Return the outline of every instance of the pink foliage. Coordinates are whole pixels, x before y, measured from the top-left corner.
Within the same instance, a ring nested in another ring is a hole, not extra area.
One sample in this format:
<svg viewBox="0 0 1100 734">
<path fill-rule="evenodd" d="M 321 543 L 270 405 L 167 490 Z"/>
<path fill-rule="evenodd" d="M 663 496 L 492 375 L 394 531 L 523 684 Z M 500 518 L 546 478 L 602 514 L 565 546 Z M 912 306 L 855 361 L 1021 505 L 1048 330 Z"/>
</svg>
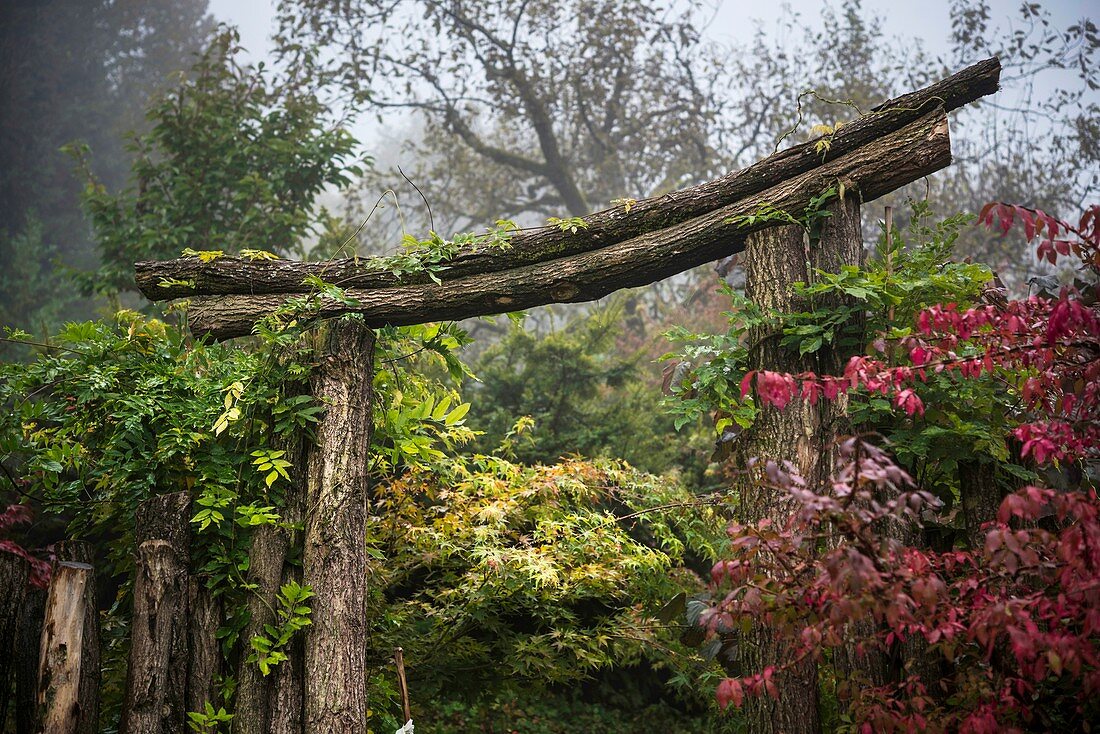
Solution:
<svg viewBox="0 0 1100 734">
<path fill-rule="evenodd" d="M 936 510 L 939 500 L 916 485 L 883 449 L 859 438 L 848 438 L 838 448 L 841 461 L 829 487 L 808 487 L 789 464 L 766 464 L 764 483 L 791 495 L 797 508 L 786 522 L 730 527 L 730 555 L 711 570 L 715 601 L 699 621 L 713 634 L 726 634 L 747 618 L 769 627 L 790 653 L 782 666 L 723 680 L 716 693 L 721 707 L 740 706 L 750 696 L 781 695 L 783 670 L 849 643 L 853 623 L 875 631 L 859 640 L 858 649 L 892 653 L 912 639 L 923 639 L 923 657 L 938 661 L 947 674 L 926 680 L 909 670 L 884 685 L 854 685 L 846 692 L 849 713 L 865 732 L 1013 732 L 1049 726 L 1048 722 L 1097 715 L 1100 692 L 1100 501 L 1092 488 L 1064 492 L 1029 485 L 1003 499 L 996 519 L 984 526 L 984 547 L 934 552 L 913 542 L 922 517 Z M 1020 397 L 1019 454 L 1039 465 L 1100 460 L 1100 318 L 1097 307 L 1068 287 L 1055 300 L 1034 296 L 997 307 L 939 304 L 919 313 L 916 333 L 902 344 L 908 364 L 892 365 L 873 355 L 852 357 L 842 376 L 793 375 L 763 370 L 748 373 L 740 385 L 743 398 L 754 390 L 759 404 L 782 410 L 793 400 L 831 400 L 852 389 L 885 396 L 911 420 L 926 413 L 919 386 L 935 374 L 968 381 L 993 374 Z M 980 222 L 1005 232 L 1021 222 L 1028 240 L 1038 240 L 1037 257 L 1051 263 L 1071 254 L 1080 260 L 1083 270 L 1100 271 L 1100 204 L 1087 208 L 1076 227 L 1034 209 L 992 203 L 982 210 Z"/>
<path fill-rule="evenodd" d="M 713 633 L 734 629 L 739 620 L 752 618 L 783 639 L 791 655 L 782 666 L 723 681 L 716 692 L 721 706 L 740 706 L 746 697 L 782 694 L 775 681 L 783 670 L 844 644 L 853 623 L 870 622 L 876 633 L 860 638 L 861 649 L 888 652 L 912 637 L 924 638 L 927 655 L 951 664 L 952 705 L 944 706 L 929 691 L 949 681 L 907 676 L 887 685 L 853 687 L 848 703 L 854 716 L 877 731 L 1009 731 L 1033 721 L 1041 708 L 1084 708 L 1100 691 L 1100 503 L 1093 491 L 1063 492 L 1027 486 L 1003 500 L 997 519 L 986 527 L 984 549 L 937 552 L 904 544 L 905 532 L 884 532 L 892 525 L 916 526 L 922 513 L 939 505 L 937 499 L 918 488 L 881 448 L 851 437 L 839 447 L 843 461 L 828 493 L 816 494 L 786 468 L 770 464 L 766 473 L 797 501 L 797 510 L 785 525 L 731 526 L 731 555 L 711 570 L 716 602 L 699 620 Z M 1050 518 L 1058 529 L 1043 528 L 1043 518 Z"/>
<path fill-rule="evenodd" d="M 12 540 L 0 539 L 0 552 L 12 553 L 26 559 L 30 565 L 30 584 L 40 588 L 46 588 L 49 581 L 51 569 L 50 564 L 37 557 Z M 20 504 L 9 504 L 0 515 L 0 534 L 5 534 L 17 525 L 29 524 L 32 519 L 30 508 Z"/>
</svg>

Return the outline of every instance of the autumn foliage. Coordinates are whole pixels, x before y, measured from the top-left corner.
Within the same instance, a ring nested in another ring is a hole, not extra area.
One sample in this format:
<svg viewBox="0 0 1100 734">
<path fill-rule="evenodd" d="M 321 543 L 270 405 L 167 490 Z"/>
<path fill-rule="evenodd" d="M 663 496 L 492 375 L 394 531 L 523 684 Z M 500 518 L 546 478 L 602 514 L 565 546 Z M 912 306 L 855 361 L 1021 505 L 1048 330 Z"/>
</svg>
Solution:
<svg viewBox="0 0 1100 734">
<path fill-rule="evenodd" d="M 948 303 L 921 310 L 912 334 L 902 340 L 892 364 L 880 339 L 878 355 L 852 357 L 841 376 L 750 371 L 741 383 L 742 397 L 754 392 L 759 403 L 781 410 L 793 400 L 833 400 L 845 392 L 885 395 L 906 420 L 919 420 L 925 411 L 920 387 L 935 374 L 958 382 L 994 377 L 1016 399 L 1009 438 L 1014 460 L 1056 481 L 1057 489 L 1028 485 L 1006 496 L 981 529 L 981 541 L 934 550 L 921 540 L 921 522 L 936 518 L 943 503 L 898 466 L 886 445 L 870 436 L 846 438 L 837 447 L 838 463 L 830 486 L 808 486 L 792 466 L 773 462 L 755 468 L 764 484 L 791 494 L 798 509 L 783 523 L 730 527 L 730 555 L 712 570 L 713 605 L 699 618 L 710 634 L 729 637 L 746 619 L 762 620 L 790 651 L 785 663 L 722 680 L 716 691 L 720 705 L 739 707 L 748 696 L 783 696 L 783 670 L 807 658 L 827 661 L 829 652 L 853 648 L 856 656 L 877 655 L 891 663 L 887 680 L 838 680 L 837 691 L 851 729 L 859 732 L 1024 731 L 1083 726 L 1100 715 L 1100 503 L 1089 477 L 1100 454 L 1100 326 L 1096 303 L 1100 250 L 1100 206 L 1089 207 L 1075 227 L 1039 211 L 995 203 L 982 210 L 980 223 L 1006 232 L 1019 223 L 1042 261 L 1053 264 L 1072 256 L 1082 276 L 1051 298 L 1040 295 L 964 308 Z"/>
</svg>

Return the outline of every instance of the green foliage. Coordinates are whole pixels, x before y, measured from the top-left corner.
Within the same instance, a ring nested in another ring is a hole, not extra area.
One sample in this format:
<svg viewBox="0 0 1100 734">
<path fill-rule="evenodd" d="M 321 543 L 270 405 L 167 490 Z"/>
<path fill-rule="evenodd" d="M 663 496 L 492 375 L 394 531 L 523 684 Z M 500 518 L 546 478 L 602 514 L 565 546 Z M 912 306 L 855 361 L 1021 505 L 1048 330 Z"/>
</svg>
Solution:
<svg viewBox="0 0 1100 734">
<path fill-rule="evenodd" d="M 188 491 L 195 498 L 193 560 L 198 572 L 222 599 L 228 616 L 221 637 L 228 653 L 247 620 L 247 549 L 253 528 L 280 522 L 281 486 L 290 468 L 277 442 L 314 422 L 320 407 L 298 393 L 306 371 L 298 352 L 283 347 L 249 351 L 219 345 L 191 344 L 171 325 L 130 312 L 119 312 L 114 323 L 93 322 L 68 324 L 30 364 L 0 364 L 0 402 L 9 407 L 0 419 L 0 461 L 20 492 L 47 514 L 65 520 L 68 537 L 107 541 L 97 565 L 106 576 L 117 576 L 124 584 L 104 626 L 120 638 L 105 651 L 107 669 L 124 674 L 122 636 L 126 633 L 135 509 L 155 494 Z"/>
<path fill-rule="evenodd" d="M 303 603 L 314 595 L 310 586 L 302 586 L 292 581 L 280 588 L 277 597 L 277 623 L 264 625 L 265 634 L 253 636 L 250 641 L 252 652 L 247 662 L 257 664 L 264 676 L 269 675 L 273 667 L 287 660 L 286 650 L 292 638 L 298 631 L 311 624 L 311 608 Z"/>
<path fill-rule="evenodd" d="M 695 734 L 715 734 L 737 731 L 736 717 L 711 711 L 695 702 L 668 700 L 667 691 L 642 689 L 631 683 L 646 673 L 627 669 L 632 675 L 595 687 L 586 695 L 574 687 L 518 686 L 504 694 L 472 703 L 452 698 L 432 701 L 422 714 L 414 711 L 416 725 L 436 734 L 463 734 L 474 731 L 490 734 L 580 734 L 668 734 L 672 732 L 691 732 Z"/>
<path fill-rule="evenodd" d="M 426 239 L 419 239 L 409 234 L 404 235 L 402 243 L 404 251 L 396 255 L 373 257 L 368 260 L 367 266 L 376 269 L 389 271 L 398 276 L 426 272 L 436 283 L 440 282 L 437 273 L 447 268 L 446 263 L 461 252 L 476 249 L 494 248 L 506 250 L 510 248 L 510 234 L 519 228 L 511 220 L 498 220 L 495 227 L 483 233 L 470 233 L 456 234 L 450 239 L 443 239 L 433 230 Z"/>
<path fill-rule="evenodd" d="M 677 466 L 690 471 L 699 470 L 696 453 L 680 439 L 670 440 L 674 433 L 671 418 L 657 409 L 662 397 L 656 379 L 645 381 L 643 354 L 622 354 L 616 343 L 621 331 L 622 309 L 613 302 L 611 307 L 573 321 L 563 329 L 541 337 L 515 324 L 501 341 L 487 349 L 474 366 L 480 381 L 468 380 L 462 394 L 473 403 L 471 418 L 486 431 L 475 447 L 485 453 L 493 452 L 507 439 L 513 456 L 522 461 L 552 463 L 565 454 L 622 458 L 646 470 L 660 473 Z M 512 441 L 507 435 L 523 415 L 534 420 L 522 440 Z"/>
<path fill-rule="evenodd" d="M 780 330 L 782 346 L 806 358 L 827 347 L 859 354 L 873 348 L 894 361 L 908 360 L 903 341 L 914 335 L 917 313 L 933 304 L 954 303 L 961 309 L 978 303 L 994 278 L 987 266 L 952 260 L 959 233 L 973 218 L 962 214 L 928 225 L 929 209 L 926 202 L 913 202 L 909 228 L 879 242 L 875 256 L 862 266 L 844 266 L 838 274 L 814 271 L 813 282 L 796 284 L 794 290 L 806 308 L 792 313 L 764 312 L 740 295 L 727 289 L 732 305 L 726 334 L 697 334 L 674 328 L 665 335 L 684 346 L 663 358 L 678 361 L 685 366 L 675 371 L 669 404 L 679 427 L 710 415 L 720 444 L 730 440 L 753 422 L 757 410 L 751 393 L 742 399 L 740 383 L 746 372 L 750 331 L 761 326 Z M 914 386 L 926 409 L 923 416 L 899 419 L 894 405 L 881 395 L 858 390 L 848 392 L 848 414 L 857 430 L 878 431 L 890 439 L 895 456 L 950 507 L 959 500 L 958 465 L 976 461 L 998 463 L 1002 476 L 1025 482 L 1033 475 L 1010 460 L 1007 439 L 1019 398 L 1015 390 L 1005 386 L 1016 383 L 987 376 L 960 382 L 956 376 L 929 370 L 927 381 Z"/>
<path fill-rule="evenodd" d="M 46 264 L 58 254 L 56 249 L 44 240 L 42 223 L 31 217 L 21 232 L 9 236 L 0 230 L 0 294 L 0 327 L 29 329 L 40 335 L 49 334 L 60 326 L 63 316 L 72 304 L 73 298 L 64 277 Z M 9 343 L 0 345 L 0 357 L 13 357 L 19 350 Z M 44 294 L 52 295 L 44 300 Z"/>
<path fill-rule="evenodd" d="M 274 78 L 261 64 L 254 68 L 241 66 L 236 59 L 239 52 L 236 31 L 222 30 L 179 85 L 154 102 L 147 112 L 152 130 L 131 140 L 130 146 L 135 155 L 132 187 L 111 194 L 91 171 L 85 147 L 72 146 L 86 182 L 82 201 L 94 227 L 102 262 L 99 270 L 82 278 L 84 290 L 108 293 L 133 287 L 132 263 L 139 260 L 173 258 L 192 247 L 196 251 L 302 253 L 304 238 L 315 230 L 314 199 L 327 185 L 345 186 L 360 170 L 349 162 L 356 143 L 347 132 L 324 121 L 324 107 L 310 92 L 292 80 Z"/>
<path fill-rule="evenodd" d="M 816 239 L 822 220 L 832 215 L 824 206 L 835 197 L 843 199 L 845 192 L 844 185 L 840 183 L 836 186 L 829 187 L 811 199 L 803 211 L 797 217 L 792 213 L 779 209 L 769 202 L 763 202 L 751 213 L 728 218 L 726 222 L 742 227 L 766 224 L 789 224 L 802 226 L 810 235 L 811 239 Z"/>
<path fill-rule="evenodd" d="M 776 315 L 764 313 L 760 308 L 724 283 L 720 290 L 731 299 L 731 309 L 726 313 L 730 328 L 723 334 L 694 333 L 680 327 L 674 327 L 665 333 L 666 339 L 682 344 L 679 350 L 662 355 L 662 360 L 677 360 L 676 367 L 670 373 L 669 396 L 663 404 L 673 416 L 677 430 L 713 415 L 714 436 L 720 440 L 734 424 L 741 429 L 747 428 L 755 419 L 756 407 L 751 394 L 742 399 L 740 392 L 740 382 L 747 369 L 749 331 L 777 319 Z"/>
<path fill-rule="evenodd" d="M 889 340 L 896 341 L 912 334 L 916 316 L 920 310 L 936 303 L 970 304 L 976 300 L 992 277 L 988 266 L 950 260 L 960 231 L 973 220 L 969 215 L 956 215 L 930 226 L 925 221 L 930 214 L 926 202 L 914 202 L 908 233 L 894 231 L 893 242 L 879 242 L 876 258 L 864 267 L 844 266 L 838 274 L 815 271 L 813 284 L 797 284 L 794 291 L 811 306 L 810 310 L 783 315 L 783 345 L 803 355 L 815 352 L 824 345 L 859 350 L 865 349 L 863 333 L 882 334 Z M 828 308 L 813 308 L 824 296 L 846 296 L 852 303 Z M 906 248 L 906 240 L 914 245 Z"/>
<path fill-rule="evenodd" d="M 454 387 L 470 373 L 456 353 L 471 340 L 465 330 L 452 323 L 436 323 L 380 330 L 377 344 L 374 383 L 376 406 L 372 472 L 380 479 L 396 475 L 409 468 L 428 468 L 445 459 L 448 452 L 471 441 L 478 434 L 466 425 L 465 417 L 471 405 L 462 401 Z"/>
<path fill-rule="evenodd" d="M 698 497 L 675 483 L 639 472 L 621 462 L 569 460 L 553 466 L 528 467 L 498 458 L 476 455 L 414 468 L 377 489 L 368 539 L 369 554 L 376 559 L 370 584 L 373 654 L 382 661 L 396 645 L 403 648 L 410 675 L 421 694 L 483 691 L 511 680 L 563 682 L 584 678 L 605 667 L 646 661 L 663 668 L 683 666 L 685 649 L 677 642 L 682 625 L 657 622 L 658 608 L 684 588 L 701 588 L 701 579 L 682 565 L 692 559 L 704 567 L 721 537 L 722 522 L 711 497 Z"/>
<path fill-rule="evenodd" d="M 856 351 L 866 349 L 865 333 L 882 334 L 892 341 L 911 335 L 916 313 L 933 303 L 973 303 L 992 276 L 986 266 L 949 261 L 959 230 L 971 220 L 962 214 L 930 226 L 924 223 L 929 215 L 927 204 L 915 201 L 907 239 L 915 244 L 907 249 L 902 233 L 894 232 L 893 242 L 879 244 L 878 257 L 864 266 L 844 266 L 837 275 L 815 270 L 813 284 L 795 284 L 795 292 L 810 309 L 791 313 L 764 312 L 744 296 L 723 285 L 724 292 L 731 300 L 728 330 L 723 334 L 698 334 L 676 327 L 665 333 L 667 338 L 684 346 L 663 356 L 663 360 L 680 360 L 691 368 L 672 373 L 681 377 L 670 385 L 673 398 L 665 402 L 675 415 L 677 428 L 713 414 L 716 435 L 721 438 L 730 426 L 745 428 L 752 424 L 756 409 L 751 394 L 741 399 L 740 383 L 747 369 L 749 331 L 764 326 L 782 329 L 781 345 L 805 357 L 827 346 Z M 799 222 L 812 231 L 825 213 L 820 207 L 837 193 L 833 188 L 822 194 Z M 845 305 L 820 306 L 827 296 L 845 295 Z M 883 416 L 893 413 L 888 403 L 883 408 Z"/>
<path fill-rule="evenodd" d="M 203 493 L 231 492 L 236 497 L 263 498 L 267 490 L 258 471 L 246 471 L 249 457 L 239 449 L 269 440 L 270 410 L 281 405 L 286 389 L 292 389 L 298 378 L 290 362 L 280 362 L 267 355 L 214 345 L 190 344 L 168 323 L 120 311 L 114 324 L 94 322 L 68 324 L 55 338 L 56 348 L 43 352 L 33 364 L 0 366 L 0 400 L 13 408 L 4 415 L 0 445 L 6 465 L 13 460 L 30 483 L 28 492 L 41 500 L 48 511 L 66 515 L 74 536 L 128 533 L 135 508 L 151 495 L 201 487 Z"/>
<path fill-rule="evenodd" d="M 233 714 L 227 712 L 224 707 L 219 707 L 216 711 L 210 702 L 206 702 L 202 712 L 188 712 L 188 725 L 191 730 L 200 734 L 218 734 L 229 729 L 229 725 L 233 718 Z"/>
<path fill-rule="evenodd" d="M 563 232 L 568 231 L 575 235 L 581 229 L 587 229 L 587 223 L 582 217 L 576 216 L 564 218 L 554 217 L 547 218 L 549 225 L 556 226 Z"/>
</svg>

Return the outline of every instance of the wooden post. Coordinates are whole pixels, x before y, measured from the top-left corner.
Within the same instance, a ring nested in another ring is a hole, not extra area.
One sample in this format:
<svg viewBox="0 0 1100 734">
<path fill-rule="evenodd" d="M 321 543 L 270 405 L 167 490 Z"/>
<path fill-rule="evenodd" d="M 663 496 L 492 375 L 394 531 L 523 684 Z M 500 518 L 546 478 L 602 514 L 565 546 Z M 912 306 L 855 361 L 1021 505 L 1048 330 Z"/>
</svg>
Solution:
<svg viewBox="0 0 1100 734">
<path fill-rule="evenodd" d="M 34 734 L 39 731 L 39 710 L 36 704 L 41 640 L 47 595 L 45 590 L 35 587 L 27 587 L 17 625 L 15 644 L 15 734 Z"/>
<path fill-rule="evenodd" d="M 81 721 L 81 688 L 83 640 L 88 587 L 92 580 L 92 565 L 84 563 L 63 561 L 54 570 L 50 585 L 42 634 L 36 705 L 41 712 L 40 731 L 50 734 L 76 734 Z"/>
<path fill-rule="evenodd" d="M 26 592 L 30 567 L 29 563 L 24 557 L 0 550 L 0 731 L 6 726 L 8 705 L 13 689 L 13 674 L 15 666 L 15 658 L 16 636 L 20 611 Z"/>
<path fill-rule="evenodd" d="M 782 523 L 795 508 L 795 501 L 785 492 L 761 486 L 760 477 L 741 473 L 750 459 L 789 460 L 796 465 L 810 488 L 822 486 L 834 467 L 834 440 L 845 411 L 844 401 L 820 401 L 816 406 L 797 399 L 783 410 L 764 406 L 754 424 L 739 437 L 732 454 L 733 484 L 740 498 L 739 521 L 752 526 L 765 519 Z M 807 306 L 791 292 L 794 281 L 812 282 L 814 268 L 836 273 L 845 264 L 859 265 L 862 253 L 858 202 L 851 194 L 844 200 L 830 204 L 831 216 L 822 221 L 820 240 L 807 244 L 805 231 L 799 226 L 776 227 L 750 236 L 746 250 L 746 295 L 761 308 L 789 312 L 801 310 Z M 816 665 L 810 662 L 784 674 L 779 701 L 752 697 L 746 707 L 749 730 L 763 734 L 812 734 L 821 731 Z M 842 355 L 827 347 L 803 358 L 782 346 L 773 329 L 761 326 L 749 335 L 754 346 L 749 356 L 750 368 L 796 373 L 808 370 L 836 375 L 843 364 Z M 757 672 L 786 658 L 786 651 L 767 629 L 755 625 L 739 645 L 745 670 Z"/>
<path fill-rule="evenodd" d="M 273 674 L 274 682 L 274 690 L 270 700 L 271 709 L 269 734 L 302 734 L 304 730 L 304 705 L 305 687 L 304 642 L 301 635 L 297 635 L 291 640 L 288 660 L 278 666 Z M 282 584 L 292 582 L 303 584 L 301 569 L 288 565 L 284 569 Z M 296 517 L 301 517 L 300 511 Z"/>
<path fill-rule="evenodd" d="M 893 233 L 893 206 L 885 206 L 884 224 L 886 248 L 885 255 L 886 274 L 889 279 L 893 274 L 892 241 Z M 895 344 L 892 342 L 888 344 L 887 350 L 888 362 L 892 364 L 895 348 Z M 895 317 L 895 308 L 891 304 L 888 309 L 888 322 L 892 324 Z"/>
<path fill-rule="evenodd" d="M 221 704 L 217 699 L 216 680 L 222 671 L 222 654 L 216 634 L 222 622 L 222 607 L 220 599 L 215 599 L 202 578 L 191 577 L 188 582 L 187 616 L 189 620 L 189 649 L 186 692 L 186 712 L 202 712 L 207 701 L 217 709 Z"/>
<path fill-rule="evenodd" d="M 367 624 L 365 617 L 366 570 L 365 527 L 371 435 L 373 428 L 372 394 L 374 331 L 356 318 L 347 318 L 330 323 L 318 337 L 317 362 L 312 378 L 313 395 L 328 408 L 317 427 L 317 444 L 309 455 L 302 579 L 316 594 L 311 601 L 312 621 L 305 638 L 305 701 L 306 731 L 336 734 L 362 734 L 366 732 L 367 704 L 366 668 Z"/>
<path fill-rule="evenodd" d="M 99 614 L 92 544 L 87 542 L 70 540 L 59 543 L 56 549 L 57 560 L 87 564 L 92 568 L 89 580 L 85 587 L 84 628 L 82 639 L 79 702 L 80 713 L 76 729 L 77 734 L 98 734 L 100 705 L 99 697 L 100 683 L 100 665 Z"/>
<path fill-rule="evenodd" d="M 188 671 L 188 578 L 190 547 L 190 498 L 187 492 L 150 497 L 137 509 L 135 525 L 136 563 L 133 594 L 134 608 L 131 626 L 131 647 L 120 731 L 124 734 L 183 734 L 186 730 L 186 683 Z"/>
<path fill-rule="evenodd" d="M 268 734 L 300 734 L 304 731 L 305 655 L 304 635 L 299 634 L 294 637 L 287 652 L 288 660 L 278 666 L 273 675 L 273 685 L 269 700 L 270 712 Z M 307 443 L 305 436 L 299 435 L 286 443 L 287 459 L 293 463 L 290 472 L 291 478 L 282 512 L 285 522 L 299 529 L 303 525 L 308 480 Z M 301 566 L 283 562 L 279 586 L 293 582 L 301 585 L 303 581 Z M 304 531 L 297 529 L 289 533 L 286 548 L 302 548 Z"/>
<path fill-rule="evenodd" d="M 292 681 L 293 672 L 301 670 L 301 644 L 291 644 L 287 659 L 265 678 L 257 664 L 241 663 L 238 672 L 238 683 L 233 730 L 235 734 L 269 734 L 277 730 L 282 734 L 291 734 L 301 726 L 300 706 L 301 691 L 279 691 L 279 686 L 300 685 L 302 680 Z M 245 650 L 249 650 L 249 641 L 253 636 L 265 634 L 265 626 L 276 623 L 277 595 L 284 582 L 285 568 L 288 553 L 301 539 L 301 534 L 284 526 L 268 525 L 255 529 L 250 542 L 248 580 L 255 587 L 249 598 L 250 619 L 241 636 Z M 291 463 L 290 481 L 285 489 L 286 503 L 281 513 L 286 524 L 302 522 L 301 506 L 306 483 L 306 449 L 304 437 L 296 436 L 278 445 L 286 452 L 285 459 Z M 287 701 L 276 703 L 280 696 L 298 699 L 297 706 Z"/>
<path fill-rule="evenodd" d="M 404 722 L 411 721 L 411 708 L 403 656 L 403 648 L 397 647 L 394 654 L 398 677 L 399 689 L 402 698 Z"/>
</svg>

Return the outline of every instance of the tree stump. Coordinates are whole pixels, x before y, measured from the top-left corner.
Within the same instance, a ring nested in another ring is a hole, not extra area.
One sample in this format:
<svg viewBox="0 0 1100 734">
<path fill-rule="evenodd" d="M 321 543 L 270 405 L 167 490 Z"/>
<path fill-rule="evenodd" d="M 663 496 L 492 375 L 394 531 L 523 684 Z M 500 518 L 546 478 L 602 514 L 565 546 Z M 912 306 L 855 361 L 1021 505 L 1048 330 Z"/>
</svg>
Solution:
<svg viewBox="0 0 1100 734">
<path fill-rule="evenodd" d="M 88 586 L 92 584 L 92 565 L 84 563 L 61 561 L 54 570 L 50 585 L 42 634 L 36 705 L 41 712 L 40 731 L 50 734 L 77 734 L 82 721 L 87 722 L 80 703 L 88 701 L 82 694 L 81 687 Z"/>
<path fill-rule="evenodd" d="M 133 593 L 134 609 L 131 627 L 131 647 L 123 712 L 120 730 L 123 734 L 183 734 L 186 730 L 186 687 L 189 655 L 188 644 L 188 580 L 190 545 L 190 496 L 185 492 L 152 497 L 138 508 L 135 526 L 136 568 Z"/>
</svg>

